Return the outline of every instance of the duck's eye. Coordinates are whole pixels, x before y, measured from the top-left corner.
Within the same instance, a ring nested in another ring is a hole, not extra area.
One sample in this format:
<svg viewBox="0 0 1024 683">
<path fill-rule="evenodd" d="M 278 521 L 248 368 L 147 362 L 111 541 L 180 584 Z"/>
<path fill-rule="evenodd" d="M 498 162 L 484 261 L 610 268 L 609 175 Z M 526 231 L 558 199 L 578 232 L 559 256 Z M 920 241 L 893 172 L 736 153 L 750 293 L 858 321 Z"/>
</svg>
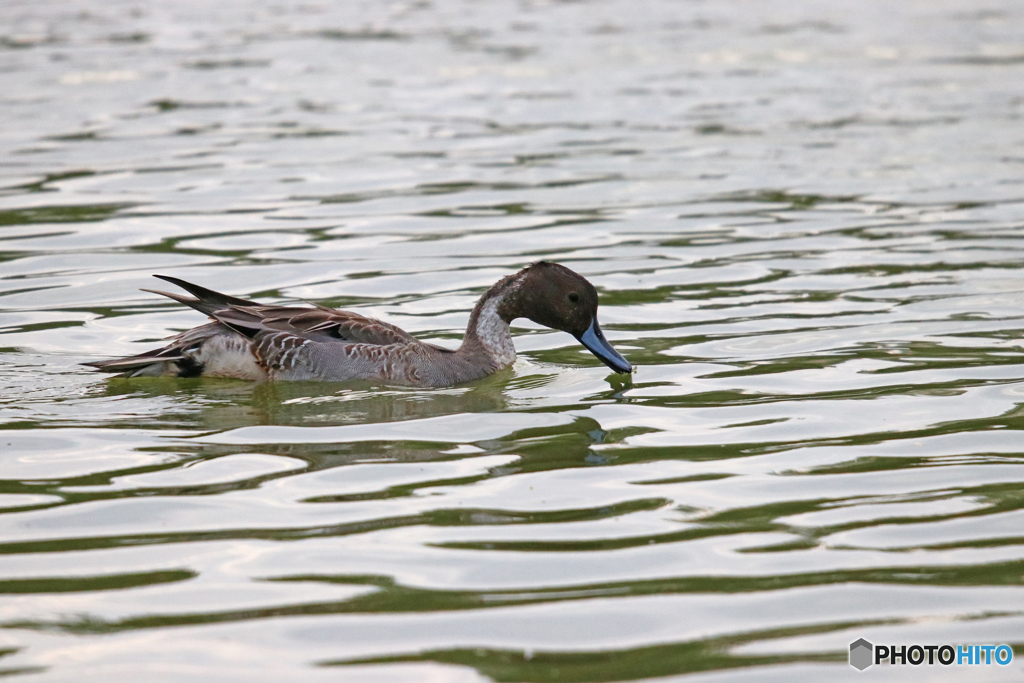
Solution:
<svg viewBox="0 0 1024 683">
<path fill-rule="evenodd" d="M 579 299 L 579 295 L 577 293 L 573 292 L 573 293 L 568 294 L 568 299 L 573 303 L 578 303 Z"/>
</svg>

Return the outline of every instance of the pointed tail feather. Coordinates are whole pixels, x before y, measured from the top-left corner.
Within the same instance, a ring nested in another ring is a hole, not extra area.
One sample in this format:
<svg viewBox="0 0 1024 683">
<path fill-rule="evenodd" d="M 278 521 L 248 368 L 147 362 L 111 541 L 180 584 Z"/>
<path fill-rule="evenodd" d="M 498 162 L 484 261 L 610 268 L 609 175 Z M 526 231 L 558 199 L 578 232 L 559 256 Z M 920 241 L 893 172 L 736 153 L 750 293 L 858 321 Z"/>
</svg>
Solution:
<svg viewBox="0 0 1024 683">
<path fill-rule="evenodd" d="M 205 302 L 178 294 L 157 290 L 142 288 L 140 291 L 151 293 L 167 297 L 177 302 L 191 307 L 213 318 L 213 311 L 218 310 L 221 306 L 214 304 L 212 305 Z"/>
<path fill-rule="evenodd" d="M 223 294 L 188 282 L 171 276 L 154 274 L 154 277 L 167 281 L 180 287 L 194 296 L 200 301 L 207 304 L 213 304 L 233 306 L 254 306 L 259 305 L 255 302 Z M 162 292 L 158 292 L 167 296 L 171 296 Z"/>
<path fill-rule="evenodd" d="M 236 320 L 237 315 L 224 321 L 224 316 L 241 307 L 257 307 L 257 303 L 223 294 L 170 276 L 160 275 L 153 276 L 172 283 L 194 295 L 195 299 L 159 290 L 143 289 L 144 291 L 164 296 L 195 309 L 228 326 L 246 336 L 251 337 L 263 327 L 258 324 L 259 316 L 241 315 L 241 319 Z M 258 323 L 254 326 L 248 323 L 254 322 Z"/>
</svg>

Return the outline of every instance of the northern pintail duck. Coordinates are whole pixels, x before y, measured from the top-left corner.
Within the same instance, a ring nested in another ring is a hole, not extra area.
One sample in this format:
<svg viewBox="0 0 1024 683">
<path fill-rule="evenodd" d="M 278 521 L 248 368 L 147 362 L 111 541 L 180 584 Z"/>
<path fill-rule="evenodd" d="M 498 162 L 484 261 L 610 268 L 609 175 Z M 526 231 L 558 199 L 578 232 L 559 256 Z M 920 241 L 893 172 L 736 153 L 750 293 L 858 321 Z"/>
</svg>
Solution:
<svg viewBox="0 0 1024 683">
<path fill-rule="evenodd" d="M 315 380 L 334 381 L 367 380 L 406 386 L 443 387 L 478 379 L 511 365 L 517 357 L 508 324 L 522 316 L 550 328 L 569 332 L 607 366 L 619 373 L 630 373 L 633 367 L 606 340 L 597 321 L 598 296 L 594 287 L 583 277 L 558 263 L 538 262 L 497 282 L 481 298 L 472 311 L 463 343 L 455 351 L 420 341 L 394 325 L 354 313 L 316 305 L 312 308 L 265 305 L 223 294 L 169 276 L 155 275 L 184 289 L 196 298 L 150 290 L 208 314 L 214 321 L 176 335 L 162 348 L 125 358 L 86 363 L 93 368 L 126 376 L 227 377 L 254 380 Z"/>
</svg>

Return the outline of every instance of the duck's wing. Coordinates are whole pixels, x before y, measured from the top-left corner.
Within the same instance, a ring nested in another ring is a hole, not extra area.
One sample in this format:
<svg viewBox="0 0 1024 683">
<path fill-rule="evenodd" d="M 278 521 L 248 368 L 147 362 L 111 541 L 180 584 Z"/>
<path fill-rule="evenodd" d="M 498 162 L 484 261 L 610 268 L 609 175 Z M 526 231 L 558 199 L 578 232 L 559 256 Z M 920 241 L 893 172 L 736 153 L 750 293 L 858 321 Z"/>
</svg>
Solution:
<svg viewBox="0 0 1024 683">
<path fill-rule="evenodd" d="M 242 307 L 231 306 L 213 312 L 212 317 L 248 337 L 253 338 L 260 333 L 273 332 L 282 332 L 317 341 L 345 341 L 364 344 L 381 345 L 415 342 L 415 338 L 396 326 L 351 312 L 331 309 L 287 307 L 251 306 Z"/>
<path fill-rule="evenodd" d="M 226 326 L 251 339 L 262 333 L 283 332 L 314 341 L 345 341 L 364 344 L 381 345 L 416 342 L 415 338 L 403 330 L 391 324 L 355 313 L 318 306 L 314 308 L 279 306 L 268 306 L 226 295 L 172 277 L 156 275 L 181 287 L 197 298 L 191 298 L 161 291 L 147 290 L 168 297 L 202 312 Z"/>
</svg>

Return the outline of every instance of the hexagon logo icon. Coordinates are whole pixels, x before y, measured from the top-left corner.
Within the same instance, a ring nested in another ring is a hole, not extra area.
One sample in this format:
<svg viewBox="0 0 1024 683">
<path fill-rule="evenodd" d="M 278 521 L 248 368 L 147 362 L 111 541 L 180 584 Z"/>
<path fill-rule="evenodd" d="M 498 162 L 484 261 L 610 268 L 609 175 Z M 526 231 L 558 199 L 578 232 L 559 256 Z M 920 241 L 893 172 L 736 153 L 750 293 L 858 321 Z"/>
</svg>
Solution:
<svg viewBox="0 0 1024 683">
<path fill-rule="evenodd" d="M 861 671 L 869 667 L 873 664 L 873 644 L 866 640 L 862 638 L 850 643 L 849 664 L 853 667 Z"/>
</svg>

